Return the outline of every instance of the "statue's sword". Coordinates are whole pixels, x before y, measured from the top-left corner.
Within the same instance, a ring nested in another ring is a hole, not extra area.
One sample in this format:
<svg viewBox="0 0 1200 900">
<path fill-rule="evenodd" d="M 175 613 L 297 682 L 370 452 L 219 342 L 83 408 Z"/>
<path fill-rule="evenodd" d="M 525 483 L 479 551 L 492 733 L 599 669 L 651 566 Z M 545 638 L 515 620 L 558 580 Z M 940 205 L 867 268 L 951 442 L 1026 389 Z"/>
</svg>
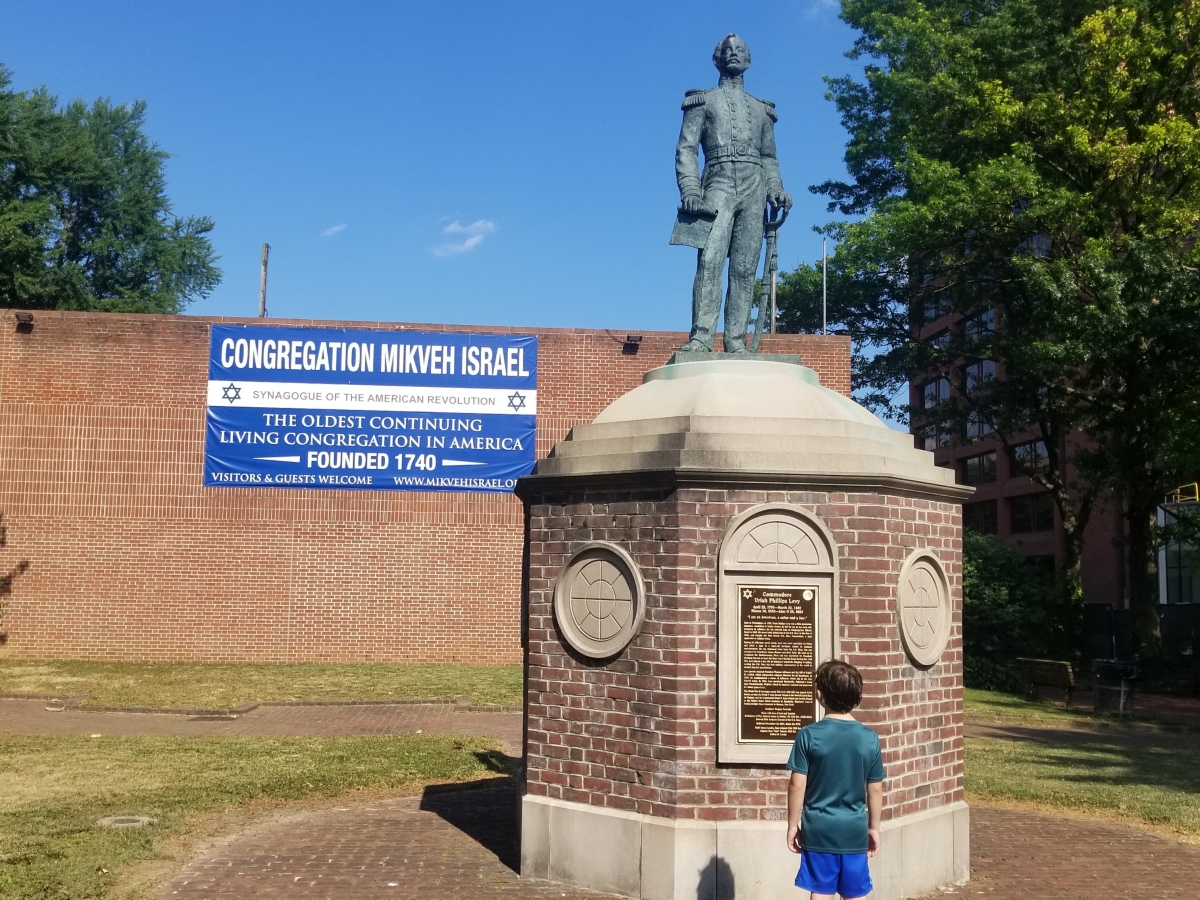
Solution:
<svg viewBox="0 0 1200 900">
<path fill-rule="evenodd" d="M 750 348 L 752 352 L 757 352 L 760 340 L 767 323 L 767 311 L 769 302 L 772 333 L 775 323 L 776 279 L 778 266 L 777 253 L 777 232 L 787 218 L 789 210 L 785 207 L 772 207 L 769 203 L 764 210 L 764 231 L 766 239 L 766 250 L 755 329 Z"/>
</svg>

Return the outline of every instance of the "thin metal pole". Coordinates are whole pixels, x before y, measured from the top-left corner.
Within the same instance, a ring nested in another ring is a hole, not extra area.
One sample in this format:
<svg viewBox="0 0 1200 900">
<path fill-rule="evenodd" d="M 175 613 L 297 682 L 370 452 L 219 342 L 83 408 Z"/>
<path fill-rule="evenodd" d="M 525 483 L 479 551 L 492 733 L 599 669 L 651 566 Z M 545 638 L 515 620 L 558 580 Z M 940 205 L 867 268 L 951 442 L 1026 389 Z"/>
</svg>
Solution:
<svg viewBox="0 0 1200 900">
<path fill-rule="evenodd" d="M 823 237 L 822 247 L 822 334 L 827 335 L 827 239 Z"/>
<path fill-rule="evenodd" d="M 268 263 L 270 248 L 269 244 L 263 242 L 262 249 L 260 291 L 260 299 L 258 317 L 263 318 L 267 318 L 267 310 L 266 299 L 267 295 Z"/>
<path fill-rule="evenodd" d="M 771 273 L 770 288 L 771 310 L 771 325 L 770 334 L 776 334 L 776 317 L 777 313 L 776 302 L 776 288 L 777 282 L 776 273 L 773 269 Z"/>
</svg>

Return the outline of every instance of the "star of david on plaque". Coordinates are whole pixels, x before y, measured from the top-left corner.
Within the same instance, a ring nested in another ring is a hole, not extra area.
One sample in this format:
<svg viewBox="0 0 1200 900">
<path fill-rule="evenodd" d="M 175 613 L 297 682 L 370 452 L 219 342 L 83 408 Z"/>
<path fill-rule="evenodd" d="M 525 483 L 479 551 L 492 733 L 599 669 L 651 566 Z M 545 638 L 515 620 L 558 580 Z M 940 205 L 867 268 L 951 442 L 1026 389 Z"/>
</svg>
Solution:
<svg viewBox="0 0 1200 900">
<path fill-rule="evenodd" d="M 520 392 L 514 391 L 514 393 L 508 396 L 508 406 L 515 411 L 519 411 L 525 407 L 525 397 Z"/>
<path fill-rule="evenodd" d="M 228 400 L 231 404 L 240 398 L 240 387 L 231 382 L 229 385 L 223 388 L 223 399 Z"/>
</svg>

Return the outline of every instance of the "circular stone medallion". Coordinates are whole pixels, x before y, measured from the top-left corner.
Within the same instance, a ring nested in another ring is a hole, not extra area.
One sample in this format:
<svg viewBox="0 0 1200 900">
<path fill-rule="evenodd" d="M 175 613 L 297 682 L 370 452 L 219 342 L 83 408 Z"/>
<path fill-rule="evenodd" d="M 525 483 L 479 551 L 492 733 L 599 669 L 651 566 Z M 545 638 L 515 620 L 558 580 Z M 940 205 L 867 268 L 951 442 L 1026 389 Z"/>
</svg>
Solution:
<svg viewBox="0 0 1200 900">
<path fill-rule="evenodd" d="M 901 636 L 907 653 L 918 667 L 929 667 L 937 663 L 943 653 L 950 634 L 952 610 L 948 581 L 942 564 L 930 551 L 922 550 L 911 554 L 902 568 L 899 583 L 897 609 Z"/>
<path fill-rule="evenodd" d="M 610 543 L 597 542 L 587 544 L 572 555 L 560 572 L 554 591 L 554 614 L 560 630 L 567 643 L 581 654 L 594 659 L 607 659 L 620 653 L 640 630 L 645 610 L 645 592 L 644 583 L 637 565 L 621 547 Z"/>
</svg>

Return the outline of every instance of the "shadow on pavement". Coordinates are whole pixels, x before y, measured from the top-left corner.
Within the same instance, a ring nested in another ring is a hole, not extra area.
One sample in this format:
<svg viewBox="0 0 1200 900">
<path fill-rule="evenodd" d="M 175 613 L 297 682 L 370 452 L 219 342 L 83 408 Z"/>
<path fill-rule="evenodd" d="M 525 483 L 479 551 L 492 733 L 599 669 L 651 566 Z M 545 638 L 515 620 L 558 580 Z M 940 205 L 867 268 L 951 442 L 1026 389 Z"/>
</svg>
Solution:
<svg viewBox="0 0 1200 900">
<path fill-rule="evenodd" d="M 470 782 L 426 786 L 421 797 L 420 809 L 435 814 L 495 855 L 501 863 L 514 872 L 519 873 L 520 862 L 519 845 L 519 816 L 520 800 L 516 781 L 512 778 L 489 778 Z M 517 761 L 491 750 L 484 762 L 496 772 L 510 772 Z"/>
</svg>

